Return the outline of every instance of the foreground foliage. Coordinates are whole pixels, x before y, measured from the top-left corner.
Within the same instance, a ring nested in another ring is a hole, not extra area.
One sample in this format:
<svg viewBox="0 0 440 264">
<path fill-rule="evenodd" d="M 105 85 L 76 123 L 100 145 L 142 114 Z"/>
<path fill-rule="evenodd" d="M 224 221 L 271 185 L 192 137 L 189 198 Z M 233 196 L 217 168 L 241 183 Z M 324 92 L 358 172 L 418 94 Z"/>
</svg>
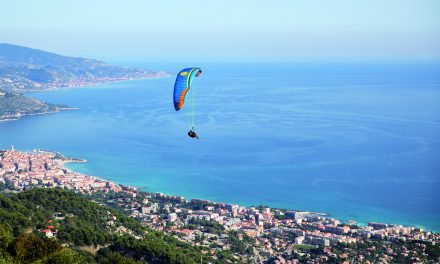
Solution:
<svg viewBox="0 0 440 264">
<path fill-rule="evenodd" d="M 203 259 L 208 262 L 208 257 L 201 254 L 199 249 L 157 232 L 147 229 L 135 220 L 112 208 L 100 205 L 70 191 L 55 189 L 35 189 L 17 194 L 0 195 L 0 263 L 158 263 L 195 263 Z M 47 238 L 40 231 L 48 226 L 48 220 L 57 230 L 56 238 Z M 81 251 L 79 246 L 97 246 L 101 248 L 94 255 Z"/>
</svg>

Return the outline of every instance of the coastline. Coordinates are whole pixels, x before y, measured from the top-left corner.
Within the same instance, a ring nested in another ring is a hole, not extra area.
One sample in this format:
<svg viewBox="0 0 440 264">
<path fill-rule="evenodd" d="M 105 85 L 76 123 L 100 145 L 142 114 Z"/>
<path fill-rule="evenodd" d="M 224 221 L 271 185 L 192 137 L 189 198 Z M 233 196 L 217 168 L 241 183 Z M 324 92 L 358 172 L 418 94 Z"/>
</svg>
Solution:
<svg viewBox="0 0 440 264">
<path fill-rule="evenodd" d="M 70 89 L 74 89 L 79 88 L 84 86 L 72 86 L 70 87 L 64 87 L 54 88 L 53 90 Z M 365 226 L 367 225 L 367 223 L 364 219 L 361 223 L 358 219 L 354 219 L 356 223 L 360 225 Z M 57 111 L 40 113 L 30 114 L 28 115 L 34 115 L 45 114 L 61 112 L 63 110 L 59 110 Z M 407 223 L 404 225 L 409 225 L 414 226 L 426 228 L 424 227 L 426 226 L 415 223 L 410 222 L 412 223 Z M 331 212 L 325 212 L 326 216 L 334 217 L 338 218 L 337 215 L 335 215 Z M 130 81 L 131 80 L 117 80 L 119 81 L 115 81 L 107 82 L 108 83 L 114 83 Z M 144 78 L 134 79 L 132 80 L 137 80 L 156 79 L 150 77 L 148 78 Z M 0 123 L 5 122 L 17 120 L 18 118 L 16 119 L 6 120 L 1 120 Z M 343 219 L 344 218 L 339 218 L 344 220 L 344 222 L 350 222 L 351 218 Z M 73 110 L 78 108 L 67 108 L 64 110 Z M 105 83 L 96 83 L 93 85 L 99 85 Z M 40 92 L 51 91 L 51 90 L 44 90 L 42 91 L 38 91 Z M 239 203 L 242 204 L 246 204 L 244 205 L 249 206 L 252 204 Z M 288 207 L 280 207 L 276 207 L 273 208 L 290 208 Z M 397 221 L 392 221 L 391 223 L 400 223 Z M 104 177 L 100 177 L 100 179 L 105 180 L 105 175 Z M 139 186 L 138 188 L 139 190 L 143 187 Z M 27 115 L 23 115 L 19 117 L 20 118 L 25 116 Z M 302 209 L 306 209 L 307 211 L 307 207 L 303 208 L 299 208 Z M 390 222 L 384 220 L 384 222 L 390 223 Z M 168 193 L 173 194 L 173 191 Z M 158 189 L 157 191 L 162 191 Z M 160 78 L 162 77 L 158 77 L 156 78 Z M 440 232 L 438 231 L 436 230 L 436 232 Z M 120 185 L 124 186 L 123 184 Z"/>
<path fill-rule="evenodd" d="M 51 114 L 58 113 L 62 111 L 71 110 L 77 110 L 80 108 L 72 107 L 64 107 L 53 111 L 48 111 L 37 113 L 28 113 L 22 114 L 24 113 L 18 113 L 18 114 L 5 117 L 6 118 L 2 117 L 0 119 L 0 124 L 6 122 L 15 121 L 27 116 L 43 115 L 47 114 Z"/>
<path fill-rule="evenodd" d="M 273 209 L 285 211 L 293 211 L 304 212 L 319 216 L 319 217 L 336 219 L 345 224 L 350 225 L 356 225 L 362 227 L 367 227 L 369 222 L 378 222 L 393 226 L 401 225 L 399 226 L 419 228 L 424 230 L 428 230 L 434 233 L 440 234 L 440 230 L 430 228 L 421 224 L 412 222 L 402 223 L 404 221 L 391 221 L 376 219 L 377 220 L 369 219 L 361 220 L 354 218 L 344 218 L 338 217 L 338 215 L 329 211 L 311 211 L 306 208 L 300 208 L 281 206 L 275 206 L 259 203 L 245 203 L 234 201 L 226 201 L 219 199 L 204 198 L 196 195 L 188 195 L 169 192 L 163 192 L 161 189 L 147 190 L 151 187 L 134 184 L 127 185 L 120 181 L 116 181 L 107 179 L 104 174 L 99 176 L 89 176 L 102 180 L 111 182 L 124 188 L 135 190 L 138 192 L 150 194 L 157 194 L 159 193 L 166 196 L 175 197 L 184 197 L 188 200 L 201 200 L 216 204 L 236 204 L 236 205 L 248 208 L 260 206 L 264 206 Z M 86 175 L 90 175 L 89 174 L 77 171 L 73 168 L 66 167 L 68 170 Z M 76 162 L 77 161 L 67 162 L 65 163 L 87 163 L 87 160 Z"/>
<path fill-rule="evenodd" d="M 38 92 L 53 91 L 65 89 L 72 89 L 89 86 L 94 86 L 107 83 L 113 83 L 124 82 L 132 80 L 143 80 L 148 79 L 163 78 L 161 77 L 148 77 L 146 78 L 136 78 L 128 80 L 121 80 L 104 82 L 100 82 L 92 84 L 76 86 L 68 86 L 48 89 L 46 90 L 36 90 L 33 92 Z M 55 111 L 45 112 L 41 113 L 37 113 L 21 115 L 15 119 L 0 120 L 0 123 L 4 122 L 17 120 L 22 117 L 29 115 L 29 116 L 34 115 L 47 114 L 60 112 L 64 110 L 70 110 L 79 109 L 77 108 L 64 108 L 66 109 L 62 109 Z M 331 216 L 333 216 L 332 215 L 331 211 L 325 215 Z M 357 222 L 357 224 L 366 225 L 366 223 Z M 72 161 L 72 163 L 79 163 L 81 162 Z M 105 177 L 101 178 L 99 179 L 105 180 Z M 415 225 L 417 226 L 424 227 L 421 225 Z M 351 220 L 346 220 L 344 221 L 348 222 Z M 119 184 L 123 186 L 125 185 Z M 68 163 L 70 162 L 65 162 Z M 98 178 L 100 177 L 95 177 Z"/>
<path fill-rule="evenodd" d="M 290 210 L 299 212 L 312 214 L 320 217 L 327 218 L 332 218 L 336 219 L 342 223 L 349 225 L 356 225 L 362 227 L 367 227 L 370 222 L 362 222 L 355 219 L 340 219 L 336 216 L 335 216 L 330 212 L 322 212 L 308 211 L 304 211 L 300 209 L 287 208 L 283 207 L 276 207 L 260 204 L 258 206 L 263 206 L 272 209 L 277 210 L 288 211 Z M 87 175 L 87 176 L 96 178 L 102 180 L 111 182 L 116 185 L 132 190 L 148 194 L 154 194 L 154 193 L 172 197 L 183 197 L 176 194 L 168 193 L 163 193 L 158 190 L 157 192 L 145 190 L 146 186 L 138 186 L 126 185 L 122 183 L 117 183 L 106 179 L 105 176 L 93 176 Z M 440 233 L 438 230 L 432 230 L 421 225 L 415 223 L 411 224 L 406 224 L 392 223 L 385 221 L 379 223 L 381 223 L 393 226 L 395 225 L 399 225 L 407 227 L 411 227 L 420 228 L 431 231 L 435 233 Z M 215 201 L 198 197 L 190 197 L 189 200 L 200 200 L 215 204 L 227 204 L 227 202 Z M 71 158 L 67 160 L 62 164 L 75 163 L 87 163 L 87 160 Z M 239 206 L 248 207 L 253 207 L 257 206 L 257 205 L 244 205 L 240 203 L 236 203 L 232 203 Z M 79 173 L 83 174 L 67 167 L 64 168 L 73 172 Z"/>
<path fill-rule="evenodd" d="M 161 71 L 154 74 L 148 75 L 140 77 L 124 78 L 117 79 L 113 80 L 93 81 L 87 82 L 83 82 L 79 84 L 67 85 L 62 85 L 50 87 L 46 87 L 43 89 L 26 89 L 26 91 L 20 91 L 24 93 L 33 92 L 40 92 L 55 91 L 67 89 L 74 89 L 84 87 L 91 87 L 103 84 L 117 83 L 122 82 L 140 80 L 157 79 L 162 78 L 166 78 L 171 76 L 172 75 L 166 72 Z"/>
<path fill-rule="evenodd" d="M 28 89 L 25 91 L 20 92 L 26 93 L 41 92 L 58 91 L 68 89 L 75 89 L 83 87 L 90 87 L 97 86 L 103 84 L 117 83 L 129 81 L 140 80 L 156 79 L 169 77 L 170 74 L 162 71 L 155 74 L 149 75 L 147 76 L 113 80 L 100 81 L 94 82 L 87 82 L 82 84 L 76 85 L 62 85 L 53 87 L 49 87 L 42 89 Z M 0 124 L 4 122 L 16 121 L 23 117 L 36 115 L 51 114 L 56 113 L 67 110 L 77 110 L 80 108 L 74 107 L 61 107 L 56 110 L 52 111 L 48 111 L 37 113 L 19 113 L 12 115 L 4 116 L 0 117 Z"/>
<path fill-rule="evenodd" d="M 0 191 L 6 193 L 25 192 L 35 188 L 47 188 L 66 189 L 82 195 L 93 202 L 103 206 L 108 206 L 119 209 L 129 217 L 135 219 L 144 226 L 162 234 L 172 236 L 184 243 L 210 247 L 218 247 L 221 251 L 231 249 L 238 256 L 244 256 L 247 251 L 233 249 L 234 242 L 230 240 L 231 236 L 241 240 L 254 241 L 249 245 L 254 255 L 262 260 L 272 256 L 281 257 L 287 254 L 296 254 L 298 249 L 323 249 L 329 252 L 336 250 L 339 255 L 341 246 L 352 250 L 358 245 L 380 246 L 388 249 L 387 254 L 393 257 L 395 249 L 405 253 L 410 245 L 421 245 L 421 251 L 428 247 L 437 247 L 440 242 L 440 234 L 416 227 L 378 222 L 369 222 L 367 226 L 344 222 L 323 213 L 283 209 L 261 205 L 255 206 L 242 206 L 238 204 L 215 202 L 198 198 L 187 199 L 181 196 L 141 191 L 137 188 L 114 183 L 103 178 L 75 172 L 64 166 L 69 163 L 84 163 L 88 160 L 67 157 L 59 152 L 34 149 L 31 153 L 12 150 L 0 150 Z"/>
</svg>

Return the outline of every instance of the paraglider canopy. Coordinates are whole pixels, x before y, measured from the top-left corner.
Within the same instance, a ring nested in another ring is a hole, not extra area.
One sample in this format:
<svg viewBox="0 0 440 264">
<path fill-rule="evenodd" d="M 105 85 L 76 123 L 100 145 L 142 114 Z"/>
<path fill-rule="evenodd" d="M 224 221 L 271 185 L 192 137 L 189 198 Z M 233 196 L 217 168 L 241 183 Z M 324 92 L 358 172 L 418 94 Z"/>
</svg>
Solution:
<svg viewBox="0 0 440 264">
<path fill-rule="evenodd" d="M 184 104 L 186 96 L 191 87 L 192 82 L 195 77 L 199 77 L 200 76 L 202 72 L 200 68 L 194 67 L 192 68 L 187 68 L 180 71 L 177 75 L 174 87 L 173 100 L 174 107 L 176 111 L 177 111 L 181 110 Z"/>
<path fill-rule="evenodd" d="M 190 126 L 191 128 L 188 134 L 189 137 L 198 139 L 199 138 L 197 134 L 194 129 L 194 125 L 195 113 L 194 109 L 195 103 L 195 90 L 190 88 L 195 77 L 199 77 L 202 72 L 200 68 L 195 67 L 191 68 L 187 68 L 180 71 L 177 75 L 176 80 L 174 85 L 173 100 L 174 107 L 177 112 L 182 109 L 185 102 L 185 98 L 186 98 L 189 91 L 191 90 L 189 98 L 190 98 L 189 102 L 190 108 L 190 115 L 186 116 L 190 118 Z"/>
</svg>

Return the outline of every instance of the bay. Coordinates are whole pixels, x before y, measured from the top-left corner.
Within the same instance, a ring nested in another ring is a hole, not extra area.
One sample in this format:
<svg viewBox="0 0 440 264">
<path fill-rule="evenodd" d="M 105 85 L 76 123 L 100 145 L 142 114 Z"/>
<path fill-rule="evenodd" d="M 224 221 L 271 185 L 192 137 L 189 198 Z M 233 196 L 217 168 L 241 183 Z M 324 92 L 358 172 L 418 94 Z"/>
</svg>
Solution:
<svg viewBox="0 0 440 264">
<path fill-rule="evenodd" d="M 185 116 L 188 112 L 175 112 L 171 102 L 174 77 L 105 84 L 96 86 L 28 94 L 34 97 L 51 103 L 64 104 L 80 109 L 45 115 L 24 117 L 19 121 L 0 123 L 0 148 L 8 148 L 12 145 L 21 150 L 43 149 L 59 151 L 66 155 L 87 159 L 89 163 L 69 164 L 72 169 L 127 185 L 135 185 L 150 191 L 245 205 L 262 205 L 328 213 L 337 218 L 362 222 L 376 221 L 420 226 L 440 231 L 440 68 L 438 64 L 418 63 L 409 64 L 399 63 L 366 64 L 344 63 L 300 64 L 278 63 L 199 63 L 204 75 L 193 83 L 196 91 L 196 130 L 200 136 L 200 140 L 192 140 L 187 135 L 188 127 Z M 190 65 L 164 62 L 140 65 L 173 72 Z"/>
</svg>

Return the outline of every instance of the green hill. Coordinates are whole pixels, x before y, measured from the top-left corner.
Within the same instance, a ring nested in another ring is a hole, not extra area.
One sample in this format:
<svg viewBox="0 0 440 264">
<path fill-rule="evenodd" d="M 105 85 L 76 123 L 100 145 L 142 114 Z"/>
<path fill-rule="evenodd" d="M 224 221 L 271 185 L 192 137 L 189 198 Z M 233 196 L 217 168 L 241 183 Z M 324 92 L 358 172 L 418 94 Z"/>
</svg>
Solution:
<svg viewBox="0 0 440 264">
<path fill-rule="evenodd" d="M 34 189 L 16 194 L 0 194 L 0 263 L 154 263 L 158 264 L 167 263 L 197 263 L 203 258 L 204 262 L 221 263 L 201 254 L 199 249 L 158 232 L 150 230 L 143 226 L 137 221 L 112 208 L 100 205 L 80 195 L 67 190 L 53 189 Z M 45 233 L 40 231 L 48 229 L 53 230 L 56 238 L 46 238 Z"/>
<path fill-rule="evenodd" d="M 46 103 L 36 99 L 25 96 L 19 93 L 15 92 L 11 89 L 5 88 L 0 88 L 0 120 L 9 119 L 15 119 L 24 115 L 39 114 L 41 113 L 56 112 L 67 108 L 61 105 L 55 105 Z"/>
</svg>

